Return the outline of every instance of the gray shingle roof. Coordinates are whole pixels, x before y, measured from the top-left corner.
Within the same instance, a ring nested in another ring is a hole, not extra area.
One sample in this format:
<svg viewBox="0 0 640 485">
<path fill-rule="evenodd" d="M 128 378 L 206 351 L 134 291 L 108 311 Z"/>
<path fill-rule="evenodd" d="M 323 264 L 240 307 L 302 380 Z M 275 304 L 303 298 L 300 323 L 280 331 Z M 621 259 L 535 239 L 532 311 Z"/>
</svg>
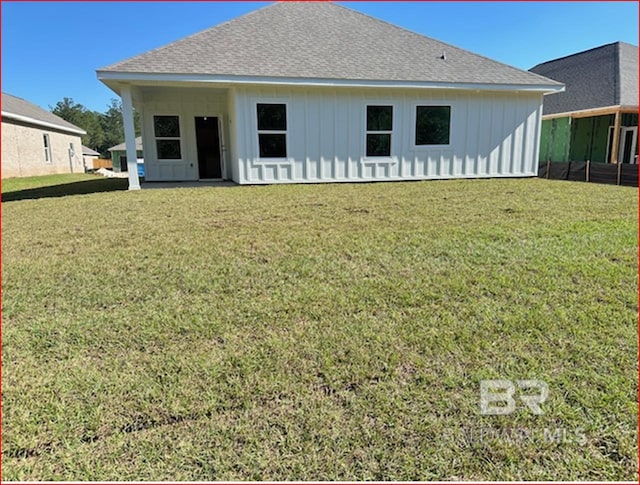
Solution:
<svg viewBox="0 0 640 485">
<path fill-rule="evenodd" d="M 618 83 L 619 89 L 617 103 L 621 105 L 639 106 L 638 98 L 639 94 L 638 87 L 638 47 L 630 44 L 618 42 L 619 56 L 618 58 L 620 82 Z"/>
<path fill-rule="evenodd" d="M 100 156 L 100 153 L 99 153 L 92 149 L 83 145 L 82 146 L 82 155 L 93 156 Z"/>
<path fill-rule="evenodd" d="M 125 151 L 126 149 L 126 142 L 122 143 L 114 146 L 108 149 L 108 151 Z M 143 150 L 142 141 L 142 137 L 136 137 L 135 140 L 136 145 L 136 149 L 137 151 L 141 151 Z"/>
<path fill-rule="evenodd" d="M 266 7 L 159 48 L 102 68 L 98 72 L 188 74 L 318 79 L 514 84 L 555 86 L 559 84 L 534 74 L 492 60 L 404 29 L 330 2 L 280 2 Z M 440 59 L 444 52 L 447 60 Z"/>
<path fill-rule="evenodd" d="M 552 94 L 545 97 L 543 113 L 548 114 L 569 112 L 617 105 L 638 106 L 638 47 L 622 42 L 616 42 L 540 64 L 532 68 L 531 71 L 566 84 L 565 92 Z"/>
<path fill-rule="evenodd" d="M 68 122 L 54 114 L 30 102 L 18 97 L 2 92 L 2 113 L 3 117 L 17 119 L 21 119 L 35 124 L 49 127 L 53 126 L 63 131 L 69 131 L 76 134 L 86 134 L 85 130 Z"/>
</svg>

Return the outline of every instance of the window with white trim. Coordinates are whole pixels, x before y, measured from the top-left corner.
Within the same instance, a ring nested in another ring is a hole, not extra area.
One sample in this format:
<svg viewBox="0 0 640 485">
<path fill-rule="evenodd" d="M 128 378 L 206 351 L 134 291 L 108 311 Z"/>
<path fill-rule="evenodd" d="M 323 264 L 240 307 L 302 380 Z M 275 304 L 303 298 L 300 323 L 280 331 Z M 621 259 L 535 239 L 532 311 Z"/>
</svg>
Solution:
<svg viewBox="0 0 640 485">
<path fill-rule="evenodd" d="M 286 143 L 287 131 L 286 104 L 257 103 L 257 123 L 259 150 L 259 158 L 287 158 L 287 141 Z"/>
<path fill-rule="evenodd" d="M 50 144 L 50 139 L 49 134 L 43 134 L 44 152 L 44 158 L 46 163 L 52 163 L 51 151 Z"/>
<path fill-rule="evenodd" d="M 366 157 L 389 157 L 391 154 L 391 142 L 393 126 L 393 106 L 388 106 L 368 105 L 366 116 Z"/>
<path fill-rule="evenodd" d="M 177 160 L 181 159 L 180 129 L 179 116 L 175 115 L 154 115 L 154 133 L 158 160 Z"/>
<path fill-rule="evenodd" d="M 415 146 L 438 145 L 448 145 L 450 142 L 450 132 L 451 106 L 416 106 Z"/>
</svg>

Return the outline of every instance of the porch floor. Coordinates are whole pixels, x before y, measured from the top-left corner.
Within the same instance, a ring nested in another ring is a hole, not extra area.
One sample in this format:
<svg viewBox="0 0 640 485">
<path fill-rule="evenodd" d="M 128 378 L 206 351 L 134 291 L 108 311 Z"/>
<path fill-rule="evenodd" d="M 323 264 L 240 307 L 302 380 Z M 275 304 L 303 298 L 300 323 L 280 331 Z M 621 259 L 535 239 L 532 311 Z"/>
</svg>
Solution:
<svg viewBox="0 0 640 485">
<path fill-rule="evenodd" d="M 141 182 L 141 189 L 185 188 L 210 187 L 232 187 L 237 185 L 235 182 L 226 180 L 224 181 L 186 181 L 148 182 Z"/>
</svg>

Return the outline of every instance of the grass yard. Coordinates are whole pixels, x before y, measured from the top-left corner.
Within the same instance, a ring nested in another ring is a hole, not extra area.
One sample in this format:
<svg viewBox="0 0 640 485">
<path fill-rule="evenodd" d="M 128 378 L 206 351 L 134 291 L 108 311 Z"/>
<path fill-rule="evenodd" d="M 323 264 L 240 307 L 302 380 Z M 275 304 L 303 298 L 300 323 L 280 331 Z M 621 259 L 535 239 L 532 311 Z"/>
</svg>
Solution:
<svg viewBox="0 0 640 485">
<path fill-rule="evenodd" d="M 96 179 L 96 175 L 81 173 L 76 174 L 57 174 L 40 176 L 26 177 L 19 177 L 2 179 L 2 194 L 13 192 L 38 188 L 52 187 L 54 186 L 87 181 Z"/>
<path fill-rule="evenodd" d="M 2 205 L 3 367 L 3 480 L 637 480 L 637 189 L 623 187 L 533 179 L 401 183 L 302 185 L 146 190 L 6 202 Z M 479 415 L 481 379 L 543 380 L 550 390 L 541 415 L 532 414 L 518 398 L 515 412 L 501 416 Z"/>
<path fill-rule="evenodd" d="M 126 179 L 112 178 L 104 178 L 102 175 L 79 173 L 77 174 L 59 174 L 19 178 L 13 178 L 3 179 L 1 183 L 2 191 L 2 202 L 19 200 L 58 197 L 70 195 L 85 194 L 118 190 L 125 190 L 129 187 Z"/>
</svg>

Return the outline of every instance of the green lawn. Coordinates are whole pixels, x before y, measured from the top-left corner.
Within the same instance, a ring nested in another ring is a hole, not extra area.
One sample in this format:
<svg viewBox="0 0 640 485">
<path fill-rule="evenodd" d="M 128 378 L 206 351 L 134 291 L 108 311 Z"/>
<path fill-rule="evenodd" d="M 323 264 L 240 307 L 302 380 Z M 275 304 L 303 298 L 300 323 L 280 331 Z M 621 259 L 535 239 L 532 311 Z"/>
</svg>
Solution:
<svg viewBox="0 0 640 485">
<path fill-rule="evenodd" d="M 2 179 L 2 194 L 6 193 L 38 188 L 47 187 L 64 184 L 74 183 L 96 179 L 96 175 L 81 173 L 76 174 L 58 174 L 41 176 L 25 177 L 21 177 Z"/>
<path fill-rule="evenodd" d="M 13 178 L 3 179 L 1 183 L 2 191 L 2 201 L 8 202 L 18 200 L 59 197 L 70 195 L 88 194 L 118 190 L 126 190 L 128 186 L 128 179 L 116 178 L 106 178 L 100 175 L 81 173 L 77 174 L 59 174 L 19 178 Z"/>
<path fill-rule="evenodd" d="M 368 184 L 340 184 L 145 190 L 6 202 L 2 204 L 3 366 L 3 480 L 637 480 L 637 189 L 536 179 Z M 479 408 L 481 379 L 543 380 L 550 390 L 539 416 L 520 405 L 510 416 L 480 416 Z"/>
</svg>

